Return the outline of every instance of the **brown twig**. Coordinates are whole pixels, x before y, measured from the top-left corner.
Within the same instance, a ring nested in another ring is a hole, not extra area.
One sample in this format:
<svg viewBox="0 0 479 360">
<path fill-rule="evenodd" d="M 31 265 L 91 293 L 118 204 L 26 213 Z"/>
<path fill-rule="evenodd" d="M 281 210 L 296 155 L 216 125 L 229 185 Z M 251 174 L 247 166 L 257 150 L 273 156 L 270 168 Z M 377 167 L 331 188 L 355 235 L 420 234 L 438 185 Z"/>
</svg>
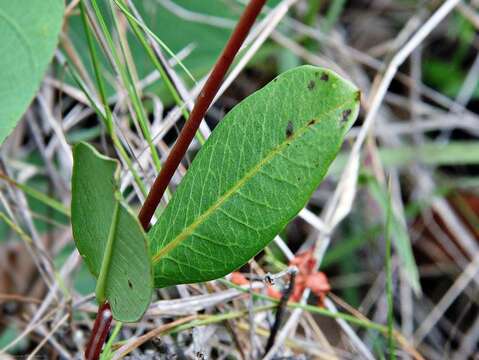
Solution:
<svg viewBox="0 0 479 360">
<path fill-rule="evenodd" d="M 24 296 L 19 294 L 8 294 L 0 293 L 0 303 L 9 301 L 22 302 L 28 303 L 41 304 L 42 300 L 36 298 Z"/>
<path fill-rule="evenodd" d="M 295 286 L 296 272 L 297 271 L 293 271 L 290 276 L 290 280 L 287 288 L 285 289 L 278 305 L 278 311 L 277 309 L 275 320 L 270 332 L 270 336 L 269 337 L 266 345 L 264 354 L 266 355 L 274 345 L 277 334 L 281 325 L 284 314 L 290 297 L 293 292 Z"/>
<path fill-rule="evenodd" d="M 139 216 L 140 222 L 145 229 L 148 227 L 152 217 L 171 179 L 184 156 L 200 124 L 216 94 L 220 87 L 222 81 L 234 58 L 239 50 L 255 20 L 267 0 L 252 0 L 248 5 L 242 15 L 233 33 L 216 63 L 197 100 L 188 120 L 181 131 L 177 140 L 154 183 L 140 211 Z"/>
<path fill-rule="evenodd" d="M 180 133 L 176 142 L 152 187 L 141 209 L 138 217 L 143 229 L 147 230 L 152 217 L 170 181 L 186 152 L 201 122 L 219 89 L 225 75 L 266 1 L 267 0 L 252 0 L 245 9 L 238 23 L 199 95 L 188 120 Z M 112 319 L 109 304 L 104 302 L 99 309 L 88 345 L 85 352 L 86 360 L 94 360 L 98 359 L 104 342 L 109 331 Z M 108 319 L 103 318 L 108 314 Z"/>
</svg>

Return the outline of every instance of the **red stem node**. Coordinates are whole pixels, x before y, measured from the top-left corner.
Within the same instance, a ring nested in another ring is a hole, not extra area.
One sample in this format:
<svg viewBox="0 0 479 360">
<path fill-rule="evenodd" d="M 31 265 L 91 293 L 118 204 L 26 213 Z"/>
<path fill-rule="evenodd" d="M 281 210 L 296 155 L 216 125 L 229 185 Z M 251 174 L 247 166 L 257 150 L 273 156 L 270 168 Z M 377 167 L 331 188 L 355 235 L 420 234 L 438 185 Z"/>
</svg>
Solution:
<svg viewBox="0 0 479 360">
<path fill-rule="evenodd" d="M 112 315 L 109 304 L 106 302 L 101 304 L 98 310 L 91 336 L 89 341 L 86 347 L 85 356 L 86 360 L 96 360 L 99 358 L 102 347 L 105 341 L 110 329 L 112 320 Z"/>
</svg>

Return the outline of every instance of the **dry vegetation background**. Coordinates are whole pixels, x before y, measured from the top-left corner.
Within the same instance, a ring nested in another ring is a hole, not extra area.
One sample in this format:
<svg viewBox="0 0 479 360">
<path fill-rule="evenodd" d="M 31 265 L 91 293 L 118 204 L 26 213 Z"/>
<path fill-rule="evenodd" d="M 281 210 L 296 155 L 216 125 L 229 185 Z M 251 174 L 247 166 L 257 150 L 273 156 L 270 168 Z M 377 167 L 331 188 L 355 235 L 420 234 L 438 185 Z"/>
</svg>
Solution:
<svg viewBox="0 0 479 360">
<path fill-rule="evenodd" d="M 362 91 L 362 112 L 332 169 L 307 206 L 270 245 L 241 270 L 252 282 L 239 290 L 224 280 L 157 290 L 154 301 L 141 323 L 116 325 L 111 357 L 182 359 L 359 359 L 388 358 L 388 294 L 392 295 L 395 357 L 407 359 L 479 359 L 479 111 L 478 1 L 306 0 L 269 1 L 200 130 L 205 139 L 231 107 L 286 69 L 305 63 L 328 67 L 354 82 Z M 141 184 L 148 189 L 157 171 L 151 148 L 163 161 L 184 121 L 182 109 L 174 101 L 120 11 L 115 7 L 117 26 L 109 19 L 114 48 L 107 43 L 92 8 L 88 7 L 106 80 L 108 100 L 114 115 L 115 142 L 89 103 L 89 97 L 98 102 L 98 93 L 79 16 L 78 1 L 68 0 L 60 43 L 42 87 L 19 126 L 0 149 L 0 355 L 1 359 L 21 354 L 49 358 L 80 358 L 91 329 L 96 306 L 93 280 L 74 249 L 69 219 L 72 145 L 81 140 L 94 144 L 101 152 L 122 160 L 121 188 L 136 211 L 144 199 Z M 130 10 L 170 47 L 197 79 L 195 84 L 151 36 L 144 35 L 189 108 L 245 3 L 237 0 L 198 1 L 132 0 Z M 299 306 L 286 308 L 272 350 L 263 353 L 276 317 L 271 301 L 251 295 L 251 289 L 266 294 L 265 274 L 278 274 L 274 287 L 279 290 L 288 286 L 289 276 L 283 273 L 291 257 L 313 247 L 321 269 L 327 276 L 332 289 L 319 308 L 316 296 L 303 296 Z M 146 130 L 141 128 L 124 80 L 108 62 L 117 52 L 122 65 L 128 66 L 148 120 Z M 388 188 L 394 209 L 392 224 L 392 291 L 387 291 L 385 225 Z M 173 191 L 200 145 L 196 140 L 172 182 Z M 414 262 L 422 290 L 414 291 Z M 72 72 L 82 81 L 83 88 L 73 81 Z M 408 258 L 409 243 L 415 258 Z"/>
</svg>

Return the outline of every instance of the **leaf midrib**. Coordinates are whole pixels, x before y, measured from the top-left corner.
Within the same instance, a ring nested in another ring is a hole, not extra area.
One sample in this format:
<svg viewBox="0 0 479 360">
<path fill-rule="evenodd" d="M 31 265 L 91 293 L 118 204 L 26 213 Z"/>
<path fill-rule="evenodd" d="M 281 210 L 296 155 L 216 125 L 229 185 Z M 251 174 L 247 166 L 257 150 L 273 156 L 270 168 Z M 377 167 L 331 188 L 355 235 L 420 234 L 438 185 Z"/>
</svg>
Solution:
<svg viewBox="0 0 479 360">
<path fill-rule="evenodd" d="M 153 264 L 159 262 L 161 258 L 170 252 L 191 235 L 196 228 L 200 225 L 225 202 L 241 188 L 245 183 L 256 175 L 263 167 L 292 142 L 300 138 L 311 127 L 318 124 L 321 120 L 323 118 L 343 107 L 352 100 L 349 100 L 345 102 L 317 117 L 314 124 L 308 124 L 300 128 L 284 141 L 275 147 L 240 179 L 212 205 L 204 212 L 198 216 L 196 220 L 182 230 L 175 238 L 162 248 L 153 256 L 152 261 Z"/>
</svg>

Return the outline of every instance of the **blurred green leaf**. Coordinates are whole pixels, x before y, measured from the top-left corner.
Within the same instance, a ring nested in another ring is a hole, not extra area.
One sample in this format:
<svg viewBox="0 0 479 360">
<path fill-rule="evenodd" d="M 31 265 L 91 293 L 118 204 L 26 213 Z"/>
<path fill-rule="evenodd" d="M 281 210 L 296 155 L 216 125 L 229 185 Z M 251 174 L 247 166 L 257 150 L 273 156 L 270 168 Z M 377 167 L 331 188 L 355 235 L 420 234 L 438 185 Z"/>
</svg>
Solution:
<svg viewBox="0 0 479 360">
<path fill-rule="evenodd" d="M 458 65 L 451 64 L 451 62 L 433 58 L 424 59 L 423 66 L 423 74 L 425 83 L 437 89 L 444 94 L 454 99 L 458 94 L 464 82 L 466 75 L 465 71 Z M 473 97 L 476 98 L 479 94 L 478 89 L 476 86 Z"/>
<path fill-rule="evenodd" d="M 38 88 L 56 47 L 63 19 L 64 1 L 60 0 L 45 0 L 15 1 L 1 0 L 0 5 L 0 41 L 3 50 L 0 59 L 0 144 L 4 141 L 20 119 L 32 100 Z"/>
<path fill-rule="evenodd" d="M 2 349 L 7 346 L 16 339 L 17 339 L 20 334 L 20 332 L 15 327 L 11 326 L 7 326 L 0 334 L 0 349 Z M 10 353 L 14 353 L 17 351 L 24 351 L 28 347 L 28 343 L 26 339 L 25 338 L 21 340 L 21 341 L 11 348 L 9 350 Z"/>
<path fill-rule="evenodd" d="M 441 143 L 427 142 L 418 146 L 412 146 L 410 145 L 392 148 L 382 147 L 379 150 L 379 156 L 382 164 L 386 166 L 406 166 L 412 163 L 419 163 L 438 166 L 443 165 L 479 165 L 479 141 L 452 141 L 447 143 Z M 332 164 L 330 172 L 336 174 L 344 168 L 349 154 L 340 154 Z"/>
</svg>

